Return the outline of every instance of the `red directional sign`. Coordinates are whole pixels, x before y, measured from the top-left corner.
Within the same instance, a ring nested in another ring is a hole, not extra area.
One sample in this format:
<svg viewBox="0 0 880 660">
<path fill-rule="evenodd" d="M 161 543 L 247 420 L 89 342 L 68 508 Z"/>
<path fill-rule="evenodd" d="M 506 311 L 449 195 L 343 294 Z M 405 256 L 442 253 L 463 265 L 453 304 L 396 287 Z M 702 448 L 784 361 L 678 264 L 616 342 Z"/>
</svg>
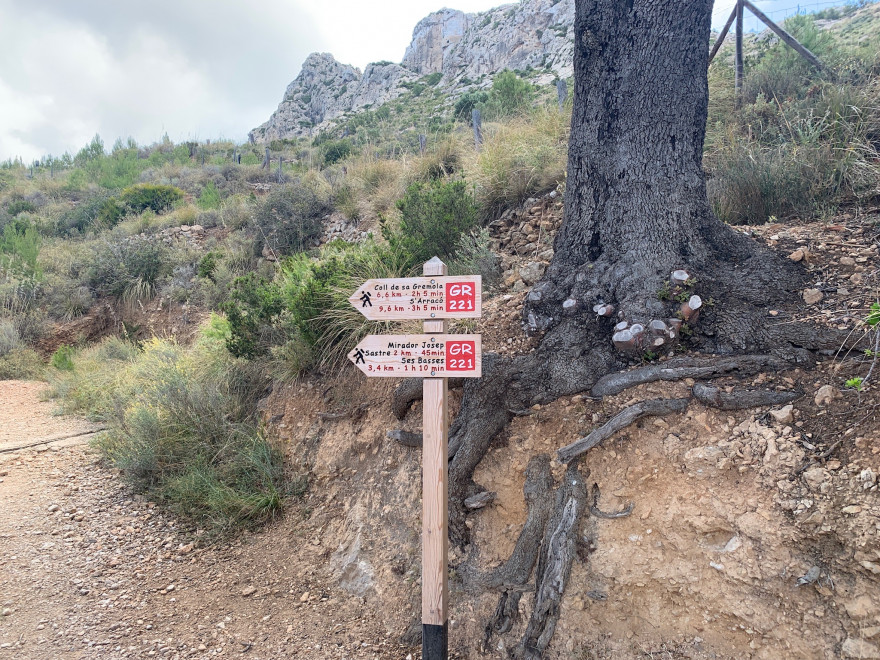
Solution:
<svg viewBox="0 0 880 660">
<path fill-rule="evenodd" d="M 437 276 L 367 280 L 348 300 L 369 320 L 443 319 L 452 318 L 479 318 L 481 314 L 482 291 L 481 276 Z"/>
<path fill-rule="evenodd" d="M 427 334 L 423 335 L 371 335 L 364 338 L 348 356 L 355 365 L 369 377 L 480 377 L 482 360 L 481 349 L 481 335 L 460 335 Z"/>
</svg>

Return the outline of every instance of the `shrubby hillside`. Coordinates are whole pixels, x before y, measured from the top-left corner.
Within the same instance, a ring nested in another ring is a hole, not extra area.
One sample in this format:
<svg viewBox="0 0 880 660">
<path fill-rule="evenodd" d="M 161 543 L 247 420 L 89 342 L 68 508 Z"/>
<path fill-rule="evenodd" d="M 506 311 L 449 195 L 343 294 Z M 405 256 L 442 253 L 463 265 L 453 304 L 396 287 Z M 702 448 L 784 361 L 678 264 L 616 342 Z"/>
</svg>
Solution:
<svg viewBox="0 0 880 660">
<path fill-rule="evenodd" d="M 10 160 L 0 164 L 0 378 L 51 378 L 65 406 L 108 421 L 114 431 L 102 449 L 137 485 L 189 513 L 227 524 L 266 519 L 294 489 L 260 430 L 256 392 L 307 373 L 332 373 L 359 337 L 382 328 L 363 319 L 345 300 L 362 279 L 413 274 L 435 253 L 449 263 L 451 273 L 481 273 L 489 288 L 516 284 L 513 265 L 493 252 L 488 227 L 543 196 L 564 190 L 570 97 L 560 109 L 555 81 L 545 70 L 501 71 L 480 86 L 450 98 L 434 74 L 403 85 L 401 95 L 378 106 L 345 115 L 312 136 L 272 140 L 265 145 L 216 142 L 142 145 L 118 139 L 109 149 L 98 135 L 75 155 L 49 156 L 32 165 Z M 726 44 L 710 68 L 710 113 L 704 153 L 711 200 L 720 219 L 733 224 L 798 223 L 877 206 L 880 195 L 880 14 L 875 4 L 791 18 L 785 26 L 829 67 L 823 75 L 767 34 L 749 36 L 742 107 L 734 109 L 731 46 Z M 474 107 L 482 112 L 482 143 L 477 148 L 470 120 Z M 168 443 L 198 461 L 168 459 Z M 534 259 L 553 256 L 537 234 Z M 222 419 L 208 419 L 217 405 L 236 411 Z M 173 435 L 157 420 L 175 419 Z"/>
</svg>

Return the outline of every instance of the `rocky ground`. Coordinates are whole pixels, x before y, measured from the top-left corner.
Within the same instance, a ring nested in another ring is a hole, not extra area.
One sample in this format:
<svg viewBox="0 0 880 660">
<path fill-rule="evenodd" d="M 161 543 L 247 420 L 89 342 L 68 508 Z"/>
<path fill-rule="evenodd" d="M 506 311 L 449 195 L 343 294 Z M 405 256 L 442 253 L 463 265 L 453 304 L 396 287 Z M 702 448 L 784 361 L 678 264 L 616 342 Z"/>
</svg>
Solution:
<svg viewBox="0 0 880 660">
<path fill-rule="evenodd" d="M 102 466 L 81 437 L 8 452 L 17 445 L 90 430 L 79 422 L 53 417 L 36 384 L 0 383 L 0 601 L 0 659 L 202 657 L 406 659 L 420 651 L 400 641 L 419 619 L 420 451 L 387 439 L 389 429 L 421 430 L 420 403 L 400 422 L 389 410 L 392 383 L 342 371 L 335 379 L 316 378 L 277 387 L 264 406 L 271 433 L 286 449 L 293 469 L 311 472 L 310 494 L 262 532 L 214 542 L 121 485 L 118 473 Z M 868 373 L 874 356 L 840 352 L 788 371 L 715 379 L 721 387 L 759 387 L 803 392 L 790 406 L 726 412 L 691 403 L 686 413 L 641 421 L 589 451 L 583 464 L 602 491 L 602 508 L 613 510 L 634 502 L 633 515 L 616 521 L 589 517 L 548 658 L 569 660 L 665 658 L 723 659 L 880 658 L 880 389 L 877 369 L 861 392 L 845 382 Z M 479 465 L 474 479 L 499 498 L 470 517 L 474 545 L 451 551 L 450 644 L 456 658 L 502 657 L 521 637 L 532 596 L 525 594 L 515 628 L 480 649 L 498 594 L 471 594 L 460 577 L 464 563 L 486 571 L 508 558 L 526 517 L 522 490 L 526 463 L 538 451 L 552 454 L 637 400 L 687 395 L 690 382 L 647 384 L 598 401 L 585 392 L 517 416 Z M 767 309 L 768 324 L 803 319 L 860 332 L 878 294 L 878 210 L 819 223 L 790 222 L 746 230 L 809 269 L 811 280 L 800 299 L 800 313 Z M 484 318 L 465 329 L 483 332 L 484 349 L 515 355 L 535 346 L 520 330 L 522 300 L 552 257 L 552 239 L 562 217 L 558 198 L 547 196 L 506 214 L 490 228 L 504 271 L 501 285 L 484 304 Z M 462 393 L 455 389 L 451 408 L 454 415 Z M 552 463 L 558 481 L 564 466 Z"/>
<path fill-rule="evenodd" d="M 308 508 L 295 507 L 285 519 L 261 532 L 230 542 L 205 543 L 202 532 L 189 528 L 123 486 L 116 471 L 103 467 L 82 437 L 11 451 L 16 446 L 90 428 L 77 420 L 51 416 L 51 404 L 40 402 L 41 384 L 8 381 L 0 383 L 0 551 L 0 658 L 23 660 L 146 658 L 205 658 L 239 656 L 269 660 L 278 658 L 403 659 L 411 652 L 386 630 L 380 610 L 346 593 L 330 582 L 324 547 L 308 518 Z"/>
</svg>

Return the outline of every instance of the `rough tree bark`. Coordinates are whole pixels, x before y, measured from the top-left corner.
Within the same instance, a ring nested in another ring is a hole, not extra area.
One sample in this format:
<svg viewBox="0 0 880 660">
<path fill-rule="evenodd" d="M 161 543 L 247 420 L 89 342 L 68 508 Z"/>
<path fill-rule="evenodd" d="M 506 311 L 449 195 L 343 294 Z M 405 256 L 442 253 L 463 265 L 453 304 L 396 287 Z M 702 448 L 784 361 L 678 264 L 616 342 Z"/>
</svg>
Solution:
<svg viewBox="0 0 880 660">
<path fill-rule="evenodd" d="M 483 379 L 467 381 L 460 413 L 451 427 L 450 444 L 458 448 L 450 464 L 451 532 L 454 543 L 468 543 L 461 500 L 485 489 L 472 484 L 472 474 L 492 440 L 511 421 L 511 412 L 590 389 L 601 377 L 624 368 L 648 348 L 658 353 L 676 343 L 672 340 L 658 350 L 648 329 L 627 353 L 616 350 L 612 342 L 615 325 L 621 322 L 650 328 L 651 321 L 662 321 L 669 329 L 682 320 L 682 299 L 697 293 L 705 302 L 698 315 L 690 316 L 689 348 L 724 355 L 751 353 L 773 356 L 775 365 L 804 360 L 810 350 L 838 348 L 844 335 L 794 323 L 771 323 L 767 311 L 795 306 L 806 280 L 805 270 L 717 220 L 707 199 L 702 157 L 708 99 L 707 68 L 712 0 L 577 0 L 575 21 L 574 96 L 563 224 L 556 238 L 554 257 L 543 279 L 529 293 L 522 318 L 525 331 L 543 336 L 535 352 L 511 359 L 489 354 L 483 357 Z M 687 285 L 670 286 L 671 273 L 681 268 L 689 275 Z M 612 317 L 598 316 L 593 310 L 599 302 L 615 306 Z"/>
<path fill-rule="evenodd" d="M 485 354 L 482 379 L 467 379 L 461 409 L 450 430 L 450 446 L 458 447 L 450 462 L 450 540 L 463 546 L 470 542 L 463 500 L 487 489 L 473 483 L 473 473 L 495 437 L 506 428 L 514 412 L 590 389 L 602 377 L 626 368 L 647 351 L 662 352 L 677 344 L 682 323 L 692 332 L 687 347 L 709 354 L 754 356 L 713 367 L 700 360 L 673 365 L 604 385 L 612 389 L 660 379 L 669 380 L 682 376 L 705 378 L 735 370 L 747 372 L 768 364 L 776 368 L 808 358 L 810 350 L 834 349 L 844 344 L 843 334 L 794 323 L 772 323 L 767 311 L 796 307 L 805 283 L 805 270 L 720 222 L 713 214 L 707 197 L 702 158 L 708 99 L 707 71 L 712 0 L 576 0 L 573 109 L 563 224 L 555 239 L 553 263 L 527 296 L 522 318 L 525 331 L 542 337 L 535 352 L 511 359 Z M 533 621 L 519 650 L 527 657 L 539 657 L 553 632 Z M 624 323 L 644 329 L 614 343 L 615 326 Z M 682 305 L 696 294 L 705 302 L 696 314 Z M 401 395 L 399 409 L 403 415 L 411 400 Z M 517 608 L 498 604 L 505 618 Z M 545 532 L 542 548 L 554 542 Z M 567 576 L 571 561 L 559 564 Z"/>
</svg>

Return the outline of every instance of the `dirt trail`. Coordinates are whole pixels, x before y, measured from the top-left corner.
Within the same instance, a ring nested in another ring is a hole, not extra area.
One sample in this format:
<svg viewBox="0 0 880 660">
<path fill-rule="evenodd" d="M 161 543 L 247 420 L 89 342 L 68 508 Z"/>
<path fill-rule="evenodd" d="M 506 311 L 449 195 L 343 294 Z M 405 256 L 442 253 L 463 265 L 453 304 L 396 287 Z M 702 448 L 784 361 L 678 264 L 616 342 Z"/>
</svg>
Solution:
<svg viewBox="0 0 880 660">
<path fill-rule="evenodd" d="M 79 438 L 0 454 L 0 658 L 30 659 L 203 658 L 242 656 L 257 659 L 296 658 L 361 658 L 401 660 L 414 650 L 400 647 L 370 603 L 337 590 L 329 584 L 325 547 L 302 510 L 295 510 L 261 534 L 248 535 L 229 546 L 202 548 L 199 531 L 187 529 L 123 486 L 116 472 L 102 467 L 83 439 Z M 49 437 L 88 430 L 90 425 L 75 419 L 51 416 L 52 404 L 41 402 L 42 383 L 0 382 L 0 449 Z"/>
</svg>

